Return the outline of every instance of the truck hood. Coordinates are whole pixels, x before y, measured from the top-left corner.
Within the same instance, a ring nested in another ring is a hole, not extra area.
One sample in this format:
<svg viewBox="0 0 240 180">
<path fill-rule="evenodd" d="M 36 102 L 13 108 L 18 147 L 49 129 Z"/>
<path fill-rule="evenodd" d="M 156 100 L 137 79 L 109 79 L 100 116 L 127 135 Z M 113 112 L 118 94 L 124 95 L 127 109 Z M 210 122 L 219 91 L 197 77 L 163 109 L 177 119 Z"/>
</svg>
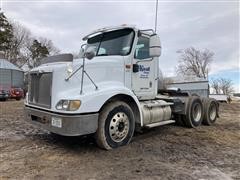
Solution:
<svg viewBox="0 0 240 180">
<path fill-rule="evenodd" d="M 61 99 L 78 99 L 82 96 L 92 94 L 96 89 L 94 85 L 85 73 L 84 75 L 83 84 L 83 92 L 84 93 L 80 94 L 82 74 L 82 69 L 78 71 L 67 81 L 65 79 L 71 74 L 69 69 L 72 69 L 72 73 L 73 72 L 80 67 L 83 63 L 83 59 L 77 59 L 72 62 L 61 62 L 45 64 L 31 70 L 31 73 L 37 72 L 40 73 L 52 72 L 51 102 L 51 106 L 55 107 L 56 103 Z M 106 84 L 120 84 L 124 87 L 124 57 L 116 56 L 109 56 L 105 57 L 96 57 L 91 60 L 85 60 L 85 70 L 86 72 L 98 87 L 98 91 L 99 90 L 103 89 Z"/>
<path fill-rule="evenodd" d="M 72 69 L 73 72 L 83 64 L 83 58 L 78 58 L 80 59 L 74 59 L 73 62 L 60 62 L 50 63 L 44 64 L 32 69 L 30 72 L 55 72 L 59 71 L 63 73 L 64 75 L 67 71 L 67 69 Z M 123 57 L 117 56 L 103 56 L 99 57 L 95 57 L 94 59 L 90 60 L 85 59 L 85 69 L 86 71 L 92 69 L 93 67 L 96 71 L 98 68 L 101 69 L 106 66 L 113 67 L 111 66 L 117 67 L 121 66 L 124 64 Z M 67 76 L 69 73 L 68 71 L 68 73 Z"/>
</svg>

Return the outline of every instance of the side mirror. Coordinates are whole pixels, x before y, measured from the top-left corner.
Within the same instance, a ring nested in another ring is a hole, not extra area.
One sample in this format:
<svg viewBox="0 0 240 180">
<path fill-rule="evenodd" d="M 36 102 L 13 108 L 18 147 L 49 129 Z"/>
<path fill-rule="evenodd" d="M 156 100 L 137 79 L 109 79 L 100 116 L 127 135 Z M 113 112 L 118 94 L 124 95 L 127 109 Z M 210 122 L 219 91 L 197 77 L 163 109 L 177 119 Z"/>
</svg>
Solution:
<svg viewBox="0 0 240 180">
<path fill-rule="evenodd" d="M 89 60 L 91 60 L 96 54 L 96 52 L 95 47 L 90 47 L 92 46 L 88 47 L 87 47 L 84 53 L 84 56 Z"/>
<path fill-rule="evenodd" d="M 149 48 L 149 56 L 152 57 L 159 57 L 161 54 L 161 45 L 159 36 L 156 34 L 155 34 L 150 37 Z"/>
</svg>

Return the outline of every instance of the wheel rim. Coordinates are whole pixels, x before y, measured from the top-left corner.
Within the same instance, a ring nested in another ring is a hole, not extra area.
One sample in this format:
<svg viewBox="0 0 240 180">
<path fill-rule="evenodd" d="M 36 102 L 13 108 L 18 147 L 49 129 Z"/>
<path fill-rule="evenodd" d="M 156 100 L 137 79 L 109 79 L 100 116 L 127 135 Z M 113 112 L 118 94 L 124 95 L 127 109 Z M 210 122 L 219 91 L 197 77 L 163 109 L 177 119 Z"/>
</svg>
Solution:
<svg viewBox="0 0 240 180">
<path fill-rule="evenodd" d="M 201 105 L 199 104 L 195 104 L 193 107 L 193 118 L 195 122 L 199 122 L 201 120 L 202 112 Z"/>
<path fill-rule="evenodd" d="M 209 112 L 209 116 L 211 120 L 215 120 L 217 112 L 216 107 L 213 103 L 210 107 Z"/>
<path fill-rule="evenodd" d="M 129 120 L 128 116 L 124 113 L 122 112 L 118 112 L 120 113 L 115 114 L 111 120 L 110 123 L 109 130 L 111 139 L 115 142 L 120 142 L 125 139 L 128 134 L 129 130 Z"/>
</svg>

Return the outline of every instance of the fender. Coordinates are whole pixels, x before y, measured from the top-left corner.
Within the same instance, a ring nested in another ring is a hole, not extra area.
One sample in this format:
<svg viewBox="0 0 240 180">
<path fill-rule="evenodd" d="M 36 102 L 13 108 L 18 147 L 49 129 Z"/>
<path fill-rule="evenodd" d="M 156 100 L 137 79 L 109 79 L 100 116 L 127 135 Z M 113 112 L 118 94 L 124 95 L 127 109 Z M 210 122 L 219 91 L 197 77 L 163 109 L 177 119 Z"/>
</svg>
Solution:
<svg viewBox="0 0 240 180">
<path fill-rule="evenodd" d="M 40 109 L 59 113 L 63 113 L 71 115 L 71 114 L 75 115 L 76 114 L 87 114 L 99 112 L 100 110 L 107 101 L 113 97 L 117 95 L 124 95 L 128 96 L 132 98 L 136 104 L 139 112 L 140 122 L 141 126 L 143 125 L 143 121 L 140 103 L 138 99 L 132 91 L 124 86 L 123 83 L 115 82 L 111 81 L 113 82 L 105 82 L 97 85 L 100 85 L 98 86 L 98 90 L 94 90 L 94 89 L 91 84 L 91 87 L 86 87 L 86 89 L 84 89 L 84 93 L 82 94 L 79 93 L 79 88 L 75 89 L 70 89 L 61 93 L 57 95 L 55 101 L 52 102 L 52 108 L 48 109 L 30 104 L 26 103 L 29 101 L 25 100 L 25 105 L 29 106 L 30 107 L 34 107 Z M 55 106 L 56 103 L 62 99 L 70 99 L 68 100 L 74 99 L 72 100 L 77 99 L 81 100 L 81 105 L 79 109 L 75 111 L 65 111 L 57 110 Z"/>
<path fill-rule="evenodd" d="M 86 113 L 99 112 L 100 110 L 106 102 L 114 96 L 119 95 L 126 95 L 132 97 L 132 98 L 135 102 L 137 105 L 138 109 L 140 113 L 140 117 L 141 127 L 143 123 L 141 108 L 140 105 L 140 103 L 135 95 L 131 90 L 127 88 L 121 83 L 108 82 L 103 85 L 101 85 L 99 86 L 99 90 L 92 91 L 88 93 L 82 95 L 78 98 L 81 100 L 81 106 L 77 113 Z"/>
</svg>

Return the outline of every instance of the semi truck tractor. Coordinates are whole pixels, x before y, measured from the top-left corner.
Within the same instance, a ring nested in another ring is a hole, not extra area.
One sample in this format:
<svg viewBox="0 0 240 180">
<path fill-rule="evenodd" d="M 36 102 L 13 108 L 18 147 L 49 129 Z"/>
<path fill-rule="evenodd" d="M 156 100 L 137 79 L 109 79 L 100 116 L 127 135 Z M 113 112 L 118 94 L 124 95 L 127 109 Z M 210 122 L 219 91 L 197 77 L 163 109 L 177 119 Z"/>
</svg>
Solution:
<svg viewBox="0 0 240 180">
<path fill-rule="evenodd" d="M 213 99 L 195 96 L 176 90 L 158 89 L 159 75 L 159 67 L 161 67 L 161 62 L 159 59 L 162 49 L 159 36 L 152 29 L 138 29 L 134 26 L 122 25 L 123 26 L 101 28 L 86 35 L 82 40 L 86 42 L 81 48 L 81 58 L 73 60 L 72 54 L 63 54 L 49 57 L 42 59 L 40 66 L 32 69 L 29 73 L 29 88 L 25 102 L 25 112 L 26 120 L 39 127 L 47 130 L 55 134 L 66 136 L 77 136 L 81 135 L 94 134 L 98 146 L 104 149 L 109 150 L 128 144 L 131 140 L 135 131 L 140 131 L 144 128 L 151 128 L 172 123 L 176 123 L 189 128 L 196 128 L 202 124 L 211 125 L 215 122 L 218 116 L 219 107 L 217 102 Z"/>
</svg>

